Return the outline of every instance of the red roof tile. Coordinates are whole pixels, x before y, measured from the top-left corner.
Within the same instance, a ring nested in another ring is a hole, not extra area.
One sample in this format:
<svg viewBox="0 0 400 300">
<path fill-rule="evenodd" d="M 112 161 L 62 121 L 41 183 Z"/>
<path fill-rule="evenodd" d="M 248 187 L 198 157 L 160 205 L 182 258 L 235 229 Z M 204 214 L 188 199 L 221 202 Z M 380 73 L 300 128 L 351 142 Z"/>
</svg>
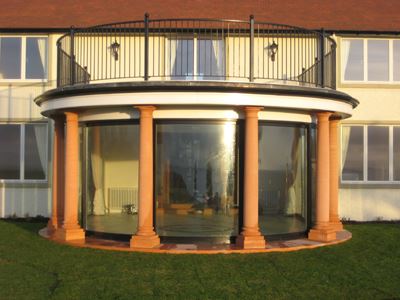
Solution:
<svg viewBox="0 0 400 300">
<path fill-rule="evenodd" d="M 313 29 L 324 28 L 328 30 L 377 31 L 400 31 L 400 0 L 273 0 L 193 0 L 189 1 L 175 0 L 68 0 L 61 1 L 48 0 L 16 0 L 12 1 L 1 1 L 0 18 L 0 28 L 8 29 L 19 28 L 67 28 L 73 25 L 77 27 L 84 27 L 113 22 L 142 19 L 145 12 L 149 12 L 151 18 L 201 18 L 248 19 L 250 14 L 254 14 L 256 20 L 293 25 Z"/>
</svg>

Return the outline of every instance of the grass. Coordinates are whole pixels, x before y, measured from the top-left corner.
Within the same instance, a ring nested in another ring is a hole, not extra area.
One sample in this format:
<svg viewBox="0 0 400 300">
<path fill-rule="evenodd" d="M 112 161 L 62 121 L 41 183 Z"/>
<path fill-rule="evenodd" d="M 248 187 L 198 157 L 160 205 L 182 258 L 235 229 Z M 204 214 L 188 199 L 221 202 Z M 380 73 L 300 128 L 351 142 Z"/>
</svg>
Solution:
<svg viewBox="0 0 400 300">
<path fill-rule="evenodd" d="M 400 299 L 400 224 L 374 224 L 348 225 L 347 229 L 353 233 L 353 239 L 343 244 L 316 249 L 287 253 L 280 253 L 220 255 L 184 255 L 129 253 L 77 248 L 53 243 L 38 236 L 37 232 L 45 223 L 10 222 L 0 221 L 0 299 L 149 299 L 177 298 L 196 299 L 247 299 L 270 298 L 277 299 L 294 298 L 307 299 L 316 298 L 333 299 L 344 298 L 369 299 Z"/>
</svg>

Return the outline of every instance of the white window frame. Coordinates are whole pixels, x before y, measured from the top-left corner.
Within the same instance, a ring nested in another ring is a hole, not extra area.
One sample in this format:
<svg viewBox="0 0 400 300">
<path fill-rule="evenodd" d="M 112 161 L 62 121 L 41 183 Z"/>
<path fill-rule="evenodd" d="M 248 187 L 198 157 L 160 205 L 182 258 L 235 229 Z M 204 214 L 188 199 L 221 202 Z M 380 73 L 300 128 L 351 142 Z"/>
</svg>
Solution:
<svg viewBox="0 0 400 300">
<path fill-rule="evenodd" d="M 168 66 L 167 66 L 169 74 L 170 79 L 173 77 L 181 77 L 186 79 L 184 80 L 193 80 L 195 81 L 204 79 L 204 75 L 198 74 L 198 68 L 197 64 L 198 54 L 197 52 L 198 48 L 198 41 L 203 39 L 196 36 L 190 36 L 186 37 L 185 35 L 179 36 L 171 38 L 167 38 L 166 48 L 165 55 L 165 61 L 169 61 Z M 171 61 L 169 60 L 171 48 L 170 44 L 173 39 L 174 41 L 181 40 L 193 40 L 193 75 L 180 76 L 171 76 L 173 66 Z M 205 39 L 210 41 L 217 40 L 223 42 L 224 56 L 224 78 L 228 77 L 227 76 L 226 67 L 226 40 L 223 38 L 219 39 Z M 213 80 L 211 79 L 205 79 L 208 80 Z M 221 79 L 224 80 L 226 79 Z M 219 81 L 221 80 L 216 80 Z"/>
<path fill-rule="evenodd" d="M 393 175 L 394 177 L 394 157 L 393 153 L 394 147 L 393 141 L 394 137 L 393 135 L 394 127 L 400 127 L 400 125 L 392 124 L 342 124 L 340 128 L 340 182 L 343 184 L 393 184 L 397 185 L 400 184 L 400 180 L 394 180 Z M 387 127 L 389 130 L 389 144 L 388 142 L 389 152 L 388 154 L 389 158 L 389 179 L 385 181 L 368 180 L 368 126 L 374 126 Z M 345 180 L 342 178 L 343 164 L 342 146 L 343 134 L 343 126 L 350 127 L 355 126 L 364 128 L 363 129 L 363 180 Z"/>
<path fill-rule="evenodd" d="M 0 38 L 20 38 L 21 40 L 21 68 L 20 72 L 21 76 L 20 78 L 11 79 L 3 78 L 5 79 L 0 79 L 0 83 L 4 83 L 25 82 L 48 82 L 49 74 L 49 39 L 48 35 L 0 35 Z M 47 40 L 46 47 L 46 68 L 45 73 L 46 77 L 41 79 L 32 79 L 26 78 L 26 39 L 29 38 L 46 38 Z"/>
<path fill-rule="evenodd" d="M 46 122 L 28 122 L 26 123 L 0 123 L 0 126 L 7 125 L 18 125 L 20 128 L 20 150 L 19 148 L 20 154 L 20 166 L 19 170 L 20 178 L 18 179 L 0 179 L 0 183 L 47 183 L 48 179 L 48 175 L 49 149 L 49 139 L 48 132 L 49 124 Z M 42 124 L 46 126 L 46 145 L 45 149 L 46 167 L 44 171 L 45 173 L 45 179 L 25 179 L 25 126 L 33 124 Z"/>
<path fill-rule="evenodd" d="M 345 67 L 344 62 L 343 47 L 341 47 L 340 55 L 341 71 L 341 82 L 347 84 L 400 84 L 400 80 L 395 81 L 393 78 L 393 41 L 400 41 L 400 39 L 380 38 L 361 38 L 341 37 L 341 44 L 346 40 L 363 40 L 363 80 L 345 80 L 344 76 L 345 74 Z M 374 81 L 368 80 L 368 40 L 377 40 L 388 41 L 389 45 L 388 49 L 389 53 L 388 58 L 389 56 L 389 81 Z"/>
</svg>

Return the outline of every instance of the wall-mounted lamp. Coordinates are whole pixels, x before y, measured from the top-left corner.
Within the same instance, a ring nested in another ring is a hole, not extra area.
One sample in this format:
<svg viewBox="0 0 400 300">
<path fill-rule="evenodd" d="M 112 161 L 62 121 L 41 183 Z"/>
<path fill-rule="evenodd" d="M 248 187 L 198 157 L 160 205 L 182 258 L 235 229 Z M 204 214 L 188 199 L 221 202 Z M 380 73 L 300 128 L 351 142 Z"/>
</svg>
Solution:
<svg viewBox="0 0 400 300">
<path fill-rule="evenodd" d="M 112 55 L 117 62 L 118 59 L 118 53 L 120 48 L 120 44 L 116 41 L 110 45 L 110 48 Z"/>
<path fill-rule="evenodd" d="M 278 48 L 278 44 L 273 41 L 273 43 L 268 46 L 267 47 L 268 51 L 268 55 L 270 56 L 272 62 L 276 61 L 275 60 L 275 59 L 277 52 Z"/>
</svg>

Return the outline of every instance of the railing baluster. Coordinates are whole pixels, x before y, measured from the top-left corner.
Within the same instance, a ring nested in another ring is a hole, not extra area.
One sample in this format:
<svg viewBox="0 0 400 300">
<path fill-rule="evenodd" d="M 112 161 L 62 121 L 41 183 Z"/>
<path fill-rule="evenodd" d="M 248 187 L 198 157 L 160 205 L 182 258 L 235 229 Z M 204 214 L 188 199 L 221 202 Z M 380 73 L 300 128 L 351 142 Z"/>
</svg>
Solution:
<svg viewBox="0 0 400 300">
<path fill-rule="evenodd" d="M 249 64 L 249 78 L 250 82 L 253 82 L 254 80 L 254 16 L 252 15 L 250 15 L 250 36 L 249 59 L 250 57 Z"/>
<path fill-rule="evenodd" d="M 324 60 L 325 54 L 325 32 L 323 28 L 321 29 L 320 40 L 320 85 L 323 89 L 325 86 L 325 73 L 324 75 L 325 69 L 325 64 Z"/>
<path fill-rule="evenodd" d="M 144 56 L 145 54 L 144 61 L 144 80 L 148 81 L 149 77 L 148 71 L 149 67 L 149 14 L 147 13 L 145 14 L 144 23 L 144 35 L 145 33 L 144 40 L 144 52 L 145 50 Z"/>
<path fill-rule="evenodd" d="M 74 27 L 71 27 L 70 30 L 70 85 L 74 85 L 75 83 L 75 57 L 74 40 L 75 32 Z"/>
</svg>

